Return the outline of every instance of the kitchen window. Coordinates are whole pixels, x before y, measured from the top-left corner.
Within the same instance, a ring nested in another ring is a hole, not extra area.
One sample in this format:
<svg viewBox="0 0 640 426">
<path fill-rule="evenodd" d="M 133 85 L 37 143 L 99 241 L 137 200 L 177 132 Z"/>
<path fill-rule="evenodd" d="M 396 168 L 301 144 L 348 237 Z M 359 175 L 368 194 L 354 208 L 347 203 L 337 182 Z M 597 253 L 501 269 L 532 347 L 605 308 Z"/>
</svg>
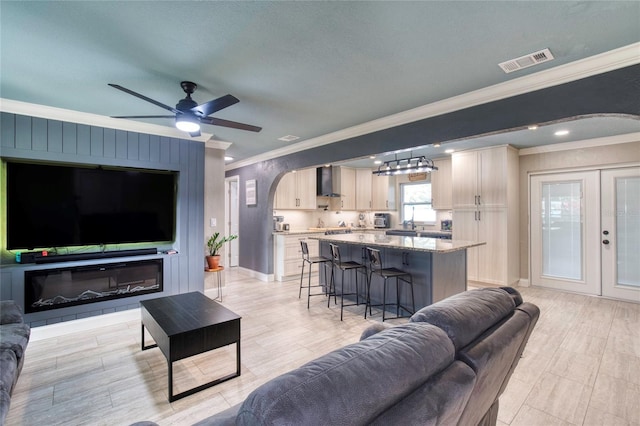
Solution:
<svg viewBox="0 0 640 426">
<path fill-rule="evenodd" d="M 401 197 L 401 221 L 409 221 L 413 220 L 415 223 L 428 224 L 436 224 L 436 212 L 432 207 L 432 203 L 431 182 L 423 182 L 419 183 L 404 183 L 400 185 Z"/>
</svg>

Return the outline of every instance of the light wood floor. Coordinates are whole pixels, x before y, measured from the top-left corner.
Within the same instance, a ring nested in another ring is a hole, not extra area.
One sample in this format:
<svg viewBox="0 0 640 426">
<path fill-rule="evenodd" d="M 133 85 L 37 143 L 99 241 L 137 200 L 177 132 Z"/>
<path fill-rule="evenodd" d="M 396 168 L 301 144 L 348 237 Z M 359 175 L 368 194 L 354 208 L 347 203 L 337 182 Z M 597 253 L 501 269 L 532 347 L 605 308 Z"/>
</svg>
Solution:
<svg viewBox="0 0 640 426">
<path fill-rule="evenodd" d="M 368 322 L 381 321 L 375 310 L 373 319 L 363 320 L 363 306 L 346 308 L 345 321 L 339 322 L 339 308 L 327 309 L 324 297 L 311 298 L 311 309 L 307 310 L 305 298 L 298 300 L 298 282 L 266 283 L 249 278 L 234 270 L 228 270 L 223 304 L 242 316 L 242 373 L 240 377 L 172 403 L 167 402 L 167 364 L 159 349 L 140 351 L 140 323 L 138 310 L 41 327 L 33 329 L 24 367 L 13 395 L 7 425 L 125 425 L 142 420 L 151 420 L 163 425 L 188 425 L 242 401 L 255 387 L 326 352 L 356 341 Z M 525 300 L 541 307 L 541 317 L 506 391 L 500 400 L 499 425 L 640 425 L 640 305 L 534 288 L 520 288 Z M 174 371 L 177 392 L 235 370 L 235 350 L 233 346 L 176 363 Z M 215 290 L 208 290 L 207 295 L 215 298 Z"/>
</svg>

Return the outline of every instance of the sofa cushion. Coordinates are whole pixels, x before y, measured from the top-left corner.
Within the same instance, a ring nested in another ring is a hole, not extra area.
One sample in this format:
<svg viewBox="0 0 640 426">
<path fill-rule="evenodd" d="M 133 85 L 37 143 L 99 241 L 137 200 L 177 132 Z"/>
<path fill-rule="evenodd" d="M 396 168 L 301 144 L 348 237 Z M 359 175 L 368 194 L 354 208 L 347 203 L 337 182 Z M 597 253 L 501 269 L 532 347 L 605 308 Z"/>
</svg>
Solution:
<svg viewBox="0 0 640 426">
<path fill-rule="evenodd" d="M 453 425 L 460 424 L 459 419 L 469 399 L 474 388 L 476 375 L 470 367 L 459 361 L 455 361 L 451 366 L 428 381 L 374 420 L 371 424 L 383 426 L 390 425 Z"/>
<path fill-rule="evenodd" d="M 484 288 L 460 293 L 421 309 L 410 318 L 410 322 L 426 322 L 437 326 L 444 330 L 455 345 L 456 350 L 466 346 L 491 327 L 513 312 L 516 306 L 514 299 L 509 293 L 502 289 L 496 288 Z"/>
<path fill-rule="evenodd" d="M 308 363 L 297 369 L 279 376 L 254 390 L 243 403 L 236 419 L 236 425 L 315 425 L 338 424 L 343 425 L 368 423 L 433 376 L 443 370 L 454 361 L 454 347 L 444 332 L 438 328 L 424 323 L 403 324 L 378 333 L 360 342 L 341 348 Z"/>
<path fill-rule="evenodd" d="M 21 311 L 18 305 L 14 301 L 10 300 L 6 300 L 4 301 L 0 301 L 0 325 L 4 324 L 21 323 L 23 322 L 23 316 Z"/>
<path fill-rule="evenodd" d="M 30 335 L 30 328 L 27 324 L 18 323 L 16 324 L 5 324 L 0 327 L 0 350 L 8 349 L 13 351 L 18 359 L 18 360 L 22 359 L 28 343 Z"/>
</svg>

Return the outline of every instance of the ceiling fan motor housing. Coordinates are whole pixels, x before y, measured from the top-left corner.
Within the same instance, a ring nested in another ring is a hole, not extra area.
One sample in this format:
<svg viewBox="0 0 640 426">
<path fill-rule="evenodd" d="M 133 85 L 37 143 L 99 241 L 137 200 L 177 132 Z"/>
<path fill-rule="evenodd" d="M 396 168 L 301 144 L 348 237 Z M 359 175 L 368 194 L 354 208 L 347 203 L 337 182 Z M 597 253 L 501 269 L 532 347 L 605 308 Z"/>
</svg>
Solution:
<svg viewBox="0 0 640 426">
<path fill-rule="evenodd" d="M 189 81 L 182 81 L 180 84 L 183 90 L 187 95 L 184 99 L 181 99 L 176 105 L 176 107 L 179 111 L 186 112 L 199 105 L 191 98 L 191 94 L 194 93 L 197 88 L 197 84 Z"/>
</svg>

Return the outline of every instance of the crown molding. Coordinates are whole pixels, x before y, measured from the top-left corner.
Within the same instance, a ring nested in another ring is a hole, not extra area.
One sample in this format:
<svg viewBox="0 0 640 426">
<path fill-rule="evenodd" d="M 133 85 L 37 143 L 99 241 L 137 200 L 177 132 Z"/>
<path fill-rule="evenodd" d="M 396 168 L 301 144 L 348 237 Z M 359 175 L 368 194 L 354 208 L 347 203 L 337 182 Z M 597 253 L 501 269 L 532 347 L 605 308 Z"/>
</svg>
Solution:
<svg viewBox="0 0 640 426">
<path fill-rule="evenodd" d="M 557 143 L 536 147 L 520 149 L 519 152 L 519 156 L 556 152 L 579 149 L 629 143 L 640 142 L 640 132 L 635 132 L 626 134 L 613 136 L 596 138 L 584 140 L 561 143 Z"/>
<path fill-rule="evenodd" d="M 374 132 L 420 120 L 487 103 L 562 84 L 640 63 L 640 42 L 532 74 L 422 106 L 314 138 L 227 165 L 225 170 L 232 170 L 259 162 Z"/>
<path fill-rule="evenodd" d="M 155 135 L 181 139 L 186 139 L 185 133 L 175 128 L 123 119 L 118 119 L 100 115 L 59 108 L 48 106 L 28 103 L 9 99 L 0 98 L 0 111 L 4 112 L 41 118 L 114 129 Z M 202 132 L 201 136 L 187 139 L 202 142 L 206 142 L 214 135 Z"/>
</svg>

